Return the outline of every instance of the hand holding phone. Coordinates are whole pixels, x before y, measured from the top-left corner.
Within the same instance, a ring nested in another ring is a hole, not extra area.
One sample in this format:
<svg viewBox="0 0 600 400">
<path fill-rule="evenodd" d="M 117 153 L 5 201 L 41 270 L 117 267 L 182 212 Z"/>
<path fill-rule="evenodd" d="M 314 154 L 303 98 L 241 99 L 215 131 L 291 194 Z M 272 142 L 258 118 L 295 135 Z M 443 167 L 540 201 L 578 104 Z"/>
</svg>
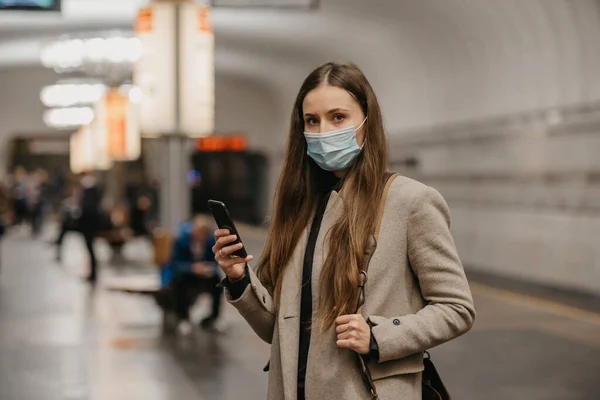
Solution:
<svg viewBox="0 0 600 400">
<path fill-rule="evenodd" d="M 252 261 L 253 257 L 248 255 L 240 239 L 234 224 L 224 203 L 213 200 L 209 200 L 208 204 L 219 228 L 215 233 L 216 243 L 213 247 L 213 251 L 215 255 L 215 259 L 228 278 L 233 281 L 243 278 L 245 271 L 246 262 Z"/>
</svg>

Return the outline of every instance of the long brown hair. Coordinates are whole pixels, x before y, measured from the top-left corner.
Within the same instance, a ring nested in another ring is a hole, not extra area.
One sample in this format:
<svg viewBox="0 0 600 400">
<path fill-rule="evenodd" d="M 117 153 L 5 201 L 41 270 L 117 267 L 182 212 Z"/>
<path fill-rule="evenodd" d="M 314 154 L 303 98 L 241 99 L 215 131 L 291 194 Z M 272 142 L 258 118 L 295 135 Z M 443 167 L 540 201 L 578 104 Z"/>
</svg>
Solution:
<svg viewBox="0 0 600 400">
<path fill-rule="evenodd" d="M 378 199 L 383 189 L 388 160 L 388 149 L 384 131 L 380 107 L 372 87 L 358 67 L 349 63 L 327 63 L 314 70 L 303 83 L 297 96 L 292 113 L 287 148 L 282 171 L 277 186 L 270 229 L 265 248 L 257 268 L 258 277 L 274 295 L 275 303 L 279 304 L 284 268 L 289 262 L 300 237 L 323 195 L 319 187 L 320 183 L 326 180 L 329 173 L 323 170 L 307 155 L 307 145 L 304 135 L 303 100 L 309 92 L 323 84 L 339 87 L 351 94 L 360 105 L 367 119 L 365 126 L 365 146 L 343 179 L 340 196 L 343 200 L 344 212 L 328 233 L 329 251 L 322 270 L 319 306 L 317 312 L 317 321 L 321 329 L 325 330 L 332 326 L 337 316 L 353 313 L 358 289 L 359 268 L 364 257 L 363 253 L 369 236 L 373 232 L 377 211 Z"/>
</svg>

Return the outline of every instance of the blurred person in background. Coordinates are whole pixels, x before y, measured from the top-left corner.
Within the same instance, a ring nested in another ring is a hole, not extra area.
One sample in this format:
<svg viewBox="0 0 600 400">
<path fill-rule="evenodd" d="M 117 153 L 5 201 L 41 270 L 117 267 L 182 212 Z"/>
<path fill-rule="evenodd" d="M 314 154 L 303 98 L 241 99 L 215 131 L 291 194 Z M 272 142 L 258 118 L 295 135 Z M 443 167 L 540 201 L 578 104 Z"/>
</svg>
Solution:
<svg viewBox="0 0 600 400">
<path fill-rule="evenodd" d="M 143 194 L 138 196 L 135 202 L 130 206 L 130 227 L 136 237 L 145 237 L 149 239 L 151 238 L 152 222 L 150 219 L 150 215 L 152 204 L 151 199 Z"/>
<path fill-rule="evenodd" d="M 81 191 L 79 187 L 74 186 L 71 190 L 70 195 L 61 203 L 60 212 L 61 220 L 59 234 L 55 242 L 56 248 L 56 261 L 60 262 L 62 258 L 62 245 L 65 235 L 69 232 L 80 231 L 80 226 L 79 221 L 82 213 L 80 205 Z"/>
<path fill-rule="evenodd" d="M 86 277 L 86 281 L 93 284 L 97 279 L 97 260 L 94 249 L 94 242 L 100 228 L 101 222 L 101 210 L 102 192 L 97 186 L 97 181 L 95 176 L 89 173 L 82 173 L 80 179 L 81 189 L 81 193 L 79 201 L 79 206 L 81 214 L 79 218 L 79 229 L 84 239 L 90 260 L 90 274 Z"/>
<path fill-rule="evenodd" d="M 215 260 L 212 248 L 216 242 L 212 233 L 209 219 L 204 216 L 196 216 L 191 222 L 187 222 L 182 225 L 174 242 L 169 263 L 161 271 L 162 285 L 172 297 L 170 303 L 178 319 L 180 332 L 189 333 L 191 326 L 189 322 L 190 310 L 201 293 L 207 293 L 211 295 L 212 301 L 211 313 L 201 321 L 201 327 L 207 329 L 221 329 L 217 323 L 219 319 L 223 294 L 223 289 L 218 284 L 222 276 Z"/>
<path fill-rule="evenodd" d="M 50 184 L 51 188 L 52 196 L 52 203 L 53 209 L 60 205 L 64 200 L 64 196 L 67 192 L 68 186 L 68 174 L 64 170 L 60 169 L 56 169 L 54 172 L 54 176 Z"/>
<path fill-rule="evenodd" d="M 4 235 L 8 224 L 8 216 L 10 208 L 10 200 L 9 193 L 8 189 L 4 183 L 4 182 L 0 181 L 0 242 Z M 1 250 L 0 252 L 0 267 L 1 265 Z"/>
<path fill-rule="evenodd" d="M 150 212 L 150 220 L 155 222 L 158 221 L 160 208 L 159 201 L 160 203 L 160 186 L 158 178 L 151 178 L 146 191 L 146 195 L 150 198 L 152 206 Z"/>
<path fill-rule="evenodd" d="M 46 208 L 49 203 L 49 194 L 48 175 L 46 171 L 42 169 L 37 169 L 31 176 L 28 187 L 28 214 L 33 236 L 38 236 L 43 226 Z"/>
<path fill-rule="evenodd" d="M 4 182 L 0 181 L 0 232 L 5 231 L 1 228 L 5 228 L 8 219 L 8 215 L 10 210 L 10 200 L 9 191 L 7 187 Z"/>
<path fill-rule="evenodd" d="M 27 171 L 21 166 L 17 166 L 15 169 L 13 177 L 14 177 L 11 188 L 11 194 L 14 216 L 14 224 L 19 225 L 26 221 L 28 217 L 28 192 Z"/>
<path fill-rule="evenodd" d="M 227 297 L 260 337 L 271 345 L 268 398 L 361 400 L 371 398 L 360 373 L 357 354 L 361 355 L 375 378 L 374 384 L 381 399 L 421 399 L 423 352 L 467 332 L 471 328 L 475 315 L 472 295 L 449 229 L 450 217 L 446 202 L 436 190 L 409 178 L 400 176 L 391 183 L 382 216 L 379 215 L 379 202 L 388 178 L 388 151 L 381 112 L 375 93 L 363 73 L 353 64 L 329 63 L 314 70 L 304 82 L 295 100 L 285 160 L 278 184 L 273 215 L 264 253 L 255 270 L 246 265 L 252 258 L 241 259 L 230 256 L 243 245 L 230 245 L 236 239 L 226 230 L 216 230 L 215 258 L 227 276 L 221 284 L 227 288 Z M 357 302 L 365 264 L 370 258 L 363 305 L 359 314 Z M 376 223 L 383 217 L 377 242 L 372 238 Z"/>
</svg>

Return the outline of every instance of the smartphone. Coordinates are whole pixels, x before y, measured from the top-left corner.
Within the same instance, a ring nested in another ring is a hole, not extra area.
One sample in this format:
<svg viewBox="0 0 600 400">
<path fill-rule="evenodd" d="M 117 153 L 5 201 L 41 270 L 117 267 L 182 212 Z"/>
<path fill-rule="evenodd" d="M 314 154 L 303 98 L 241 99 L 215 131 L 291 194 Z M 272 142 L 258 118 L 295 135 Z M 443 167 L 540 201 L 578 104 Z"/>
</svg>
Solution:
<svg viewBox="0 0 600 400">
<path fill-rule="evenodd" d="M 208 200 L 208 206 L 212 213 L 215 220 L 217 224 L 220 229 L 226 229 L 230 231 L 230 234 L 236 235 L 236 240 L 233 242 L 228 244 L 227 247 L 241 242 L 241 240 L 238 232 L 233 221 L 230 216 L 227 208 L 224 203 L 219 201 L 213 200 Z M 241 258 L 246 258 L 248 255 L 244 246 L 242 248 L 232 253 L 232 255 L 237 256 Z"/>
</svg>

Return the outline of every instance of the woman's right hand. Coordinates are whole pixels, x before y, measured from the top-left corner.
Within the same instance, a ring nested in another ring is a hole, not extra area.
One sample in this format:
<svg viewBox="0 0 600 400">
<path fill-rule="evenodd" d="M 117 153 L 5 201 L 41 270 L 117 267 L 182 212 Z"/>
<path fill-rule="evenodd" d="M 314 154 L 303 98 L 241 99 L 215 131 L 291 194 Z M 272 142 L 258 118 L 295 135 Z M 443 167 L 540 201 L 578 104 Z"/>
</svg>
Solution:
<svg viewBox="0 0 600 400">
<path fill-rule="evenodd" d="M 216 242 L 212 249 L 216 260 L 223 271 L 230 281 L 235 281 L 243 278 L 245 274 L 246 263 L 252 260 L 253 256 L 250 255 L 244 259 L 236 256 L 233 256 L 232 253 L 244 247 L 242 243 L 231 245 L 227 245 L 232 242 L 233 242 L 237 239 L 236 235 L 230 235 L 230 231 L 226 229 L 219 229 L 214 232 Z"/>
</svg>

